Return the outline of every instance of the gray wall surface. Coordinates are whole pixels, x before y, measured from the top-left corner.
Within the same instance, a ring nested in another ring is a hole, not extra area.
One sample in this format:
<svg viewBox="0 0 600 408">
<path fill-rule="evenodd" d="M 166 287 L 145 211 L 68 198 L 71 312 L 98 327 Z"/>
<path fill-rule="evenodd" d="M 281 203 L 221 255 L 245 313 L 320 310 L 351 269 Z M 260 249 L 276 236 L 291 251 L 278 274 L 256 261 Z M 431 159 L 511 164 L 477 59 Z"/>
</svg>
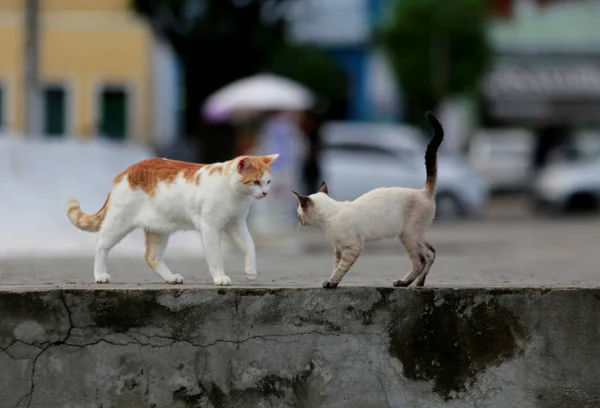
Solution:
<svg viewBox="0 0 600 408">
<path fill-rule="evenodd" d="M 600 406 L 600 289 L 573 288 L 557 289 L 506 289 L 450 288 L 400 289 L 365 287 L 345 287 L 327 291 L 320 288 L 270 288 L 134 287 L 98 286 L 82 288 L 58 289 L 5 287 L 0 290 L 0 407 L 92 407 L 115 408 L 156 407 L 266 407 L 343 408 L 398 407 L 430 407 L 583 408 Z"/>
</svg>

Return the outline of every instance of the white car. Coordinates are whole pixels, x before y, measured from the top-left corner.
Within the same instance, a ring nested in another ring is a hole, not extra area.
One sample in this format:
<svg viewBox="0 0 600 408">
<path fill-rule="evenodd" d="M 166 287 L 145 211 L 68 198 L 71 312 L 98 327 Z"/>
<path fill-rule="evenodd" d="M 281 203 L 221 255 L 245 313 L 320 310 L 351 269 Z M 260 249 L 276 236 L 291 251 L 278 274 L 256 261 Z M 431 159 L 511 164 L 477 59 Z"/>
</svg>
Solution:
<svg viewBox="0 0 600 408">
<path fill-rule="evenodd" d="M 469 161 L 474 168 L 485 180 L 491 191 L 497 192 L 502 191 L 526 191 L 530 188 L 531 172 L 531 164 L 535 141 L 533 132 L 526 129 L 508 128 L 506 129 L 480 129 L 474 135 L 469 147 Z"/>
<path fill-rule="evenodd" d="M 324 125 L 324 148 L 321 160 L 323 178 L 327 181 L 332 197 L 338 200 L 352 200 L 374 188 L 396 186 L 422 188 L 425 182 L 426 174 L 424 162 L 424 154 L 429 138 L 425 138 L 419 129 L 408 126 L 338 122 Z M 483 215 L 488 196 L 487 186 L 463 157 L 439 153 L 438 159 L 437 207 L 436 218 L 447 219 Z"/>
<path fill-rule="evenodd" d="M 574 161 L 567 161 L 550 164 L 540 171 L 534 182 L 533 190 L 534 204 L 538 210 L 558 213 L 562 212 L 583 211 L 598 211 L 600 207 L 600 154 L 592 157 Z"/>
<path fill-rule="evenodd" d="M 548 159 L 548 164 L 554 164 L 568 162 L 574 162 L 581 160 L 588 159 L 600 155 L 600 132 L 592 130 L 581 129 L 574 131 L 571 135 L 570 143 L 555 148 L 550 153 Z"/>
</svg>

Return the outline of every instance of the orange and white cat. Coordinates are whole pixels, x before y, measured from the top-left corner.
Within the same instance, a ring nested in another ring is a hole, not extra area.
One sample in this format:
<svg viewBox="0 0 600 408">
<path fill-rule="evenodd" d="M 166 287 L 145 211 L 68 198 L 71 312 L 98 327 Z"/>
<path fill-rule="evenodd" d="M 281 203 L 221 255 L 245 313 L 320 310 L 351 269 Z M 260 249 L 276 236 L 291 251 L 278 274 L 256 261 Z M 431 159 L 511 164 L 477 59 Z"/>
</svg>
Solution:
<svg viewBox="0 0 600 408">
<path fill-rule="evenodd" d="M 222 233 L 227 234 L 245 254 L 245 276 L 249 281 L 257 277 L 255 249 L 253 240 L 247 228 L 246 219 L 252 203 L 267 196 L 272 180 L 270 165 L 278 158 L 278 154 L 264 156 L 240 156 L 226 162 L 207 165 L 159 158 L 153 158 L 141 161 L 131 166 L 116 177 L 103 207 L 94 215 L 84 215 L 76 198 L 68 199 L 67 214 L 71 223 L 81 230 L 99 233 L 95 255 L 94 278 L 97 283 L 108 283 L 110 278 L 107 269 L 108 252 L 129 233 L 138 228 L 144 228 L 146 243 L 145 259 L 150 267 L 167 283 L 178 284 L 184 282 L 181 275 L 172 273 L 164 262 L 163 257 L 170 234 L 184 230 L 198 230 L 202 236 L 205 256 L 215 285 L 231 285 L 231 280 L 225 273 L 220 243 Z"/>
</svg>

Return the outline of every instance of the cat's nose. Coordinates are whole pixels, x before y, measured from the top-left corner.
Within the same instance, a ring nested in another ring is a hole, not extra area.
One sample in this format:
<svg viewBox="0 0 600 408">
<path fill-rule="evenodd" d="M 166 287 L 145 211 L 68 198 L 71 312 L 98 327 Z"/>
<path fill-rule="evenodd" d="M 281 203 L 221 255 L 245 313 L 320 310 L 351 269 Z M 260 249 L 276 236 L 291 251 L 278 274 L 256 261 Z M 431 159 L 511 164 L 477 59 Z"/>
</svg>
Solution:
<svg viewBox="0 0 600 408">
<path fill-rule="evenodd" d="M 267 196 L 268 193 L 264 191 L 262 192 L 263 196 Z"/>
</svg>

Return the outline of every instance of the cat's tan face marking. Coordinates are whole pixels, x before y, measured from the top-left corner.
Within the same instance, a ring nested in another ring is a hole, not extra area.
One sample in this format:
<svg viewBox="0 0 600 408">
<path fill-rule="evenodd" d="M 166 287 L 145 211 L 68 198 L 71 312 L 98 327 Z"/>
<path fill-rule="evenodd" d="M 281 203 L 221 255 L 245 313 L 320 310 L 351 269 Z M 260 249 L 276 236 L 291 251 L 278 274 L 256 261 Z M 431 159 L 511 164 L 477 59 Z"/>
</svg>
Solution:
<svg viewBox="0 0 600 408">
<path fill-rule="evenodd" d="M 299 205 L 297 209 L 299 223 L 304 226 L 310 226 L 315 223 L 318 210 L 313 200 L 309 196 L 305 196 L 294 191 L 293 190 L 293 194 L 295 194 L 299 201 Z M 325 181 L 323 181 L 318 189 L 317 193 L 329 194 L 327 185 Z"/>
<path fill-rule="evenodd" d="M 235 170 L 240 176 L 236 179 L 239 181 L 236 189 L 243 191 L 257 199 L 261 199 L 266 197 L 271 188 L 272 174 L 270 166 L 278 157 L 278 155 L 258 156 L 244 156 L 236 160 Z"/>
<path fill-rule="evenodd" d="M 271 170 L 269 165 L 270 161 L 263 160 L 263 156 L 256 157 L 244 157 L 238 162 L 237 169 L 241 176 L 241 184 L 252 184 L 256 181 L 260 181 L 264 174 L 267 173 L 271 174 Z"/>
<path fill-rule="evenodd" d="M 299 205 L 297 209 L 298 219 L 299 223 L 304 226 L 310 226 L 314 224 L 317 213 L 317 210 L 313 200 L 309 196 L 305 196 L 294 191 L 293 192 L 299 200 Z"/>
</svg>

